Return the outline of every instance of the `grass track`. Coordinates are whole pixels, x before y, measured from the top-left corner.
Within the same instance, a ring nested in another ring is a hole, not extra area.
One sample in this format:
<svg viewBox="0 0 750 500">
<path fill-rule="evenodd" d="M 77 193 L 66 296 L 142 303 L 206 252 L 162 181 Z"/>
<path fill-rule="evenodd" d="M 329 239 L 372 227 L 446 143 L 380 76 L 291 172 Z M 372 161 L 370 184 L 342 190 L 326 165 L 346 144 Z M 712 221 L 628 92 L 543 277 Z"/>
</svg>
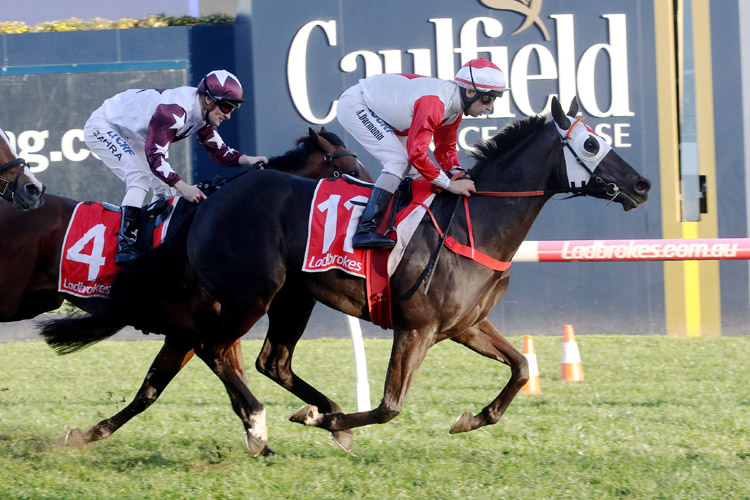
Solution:
<svg viewBox="0 0 750 500">
<path fill-rule="evenodd" d="M 199 360 L 191 361 L 157 403 L 107 440 L 75 450 L 60 445 L 69 426 L 87 427 L 121 409 L 133 396 L 161 342 L 104 342 L 78 354 L 59 357 L 40 342 L 0 344 L 0 499 L 316 499 L 611 499 L 750 499 L 750 337 L 688 339 L 648 336 L 577 335 L 586 378 L 580 384 L 559 381 L 561 337 L 536 337 L 543 394 L 535 396 L 519 395 L 499 424 L 461 435 L 447 434 L 452 421 L 465 409 L 476 413 L 498 393 L 510 373 L 507 368 L 448 341 L 433 348 L 419 372 L 402 413 L 390 423 L 356 430 L 353 453 L 340 451 L 324 431 L 289 423 L 286 418 L 303 403 L 253 371 L 253 361 L 261 345 L 258 340 L 243 342 L 251 389 L 267 406 L 272 457 L 253 459 L 245 452 L 241 424 L 232 411 L 222 385 Z M 349 340 L 302 340 L 295 356 L 295 371 L 353 412 L 355 404 L 353 363 Z M 365 340 L 373 404 L 380 400 L 390 341 Z M 520 348 L 521 337 L 510 339 Z"/>
</svg>

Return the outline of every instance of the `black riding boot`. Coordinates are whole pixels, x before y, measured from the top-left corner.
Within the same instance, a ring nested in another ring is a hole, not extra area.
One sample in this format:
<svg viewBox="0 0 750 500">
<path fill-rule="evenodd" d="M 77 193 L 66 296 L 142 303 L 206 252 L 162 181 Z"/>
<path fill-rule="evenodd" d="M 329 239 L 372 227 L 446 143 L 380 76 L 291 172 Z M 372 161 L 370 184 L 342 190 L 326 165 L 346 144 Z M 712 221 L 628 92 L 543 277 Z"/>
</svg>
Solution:
<svg viewBox="0 0 750 500">
<path fill-rule="evenodd" d="M 139 220 L 141 211 L 141 207 L 122 206 L 121 211 L 121 223 L 119 232 L 117 233 L 118 241 L 115 264 L 123 264 L 132 261 L 140 255 L 136 247 L 136 243 L 139 227 Z"/>
<path fill-rule="evenodd" d="M 367 248 L 390 249 L 395 245 L 395 241 L 384 236 L 378 234 L 376 230 L 384 214 L 393 194 L 378 187 L 374 187 L 368 201 L 352 239 L 352 244 L 354 248 Z"/>
</svg>

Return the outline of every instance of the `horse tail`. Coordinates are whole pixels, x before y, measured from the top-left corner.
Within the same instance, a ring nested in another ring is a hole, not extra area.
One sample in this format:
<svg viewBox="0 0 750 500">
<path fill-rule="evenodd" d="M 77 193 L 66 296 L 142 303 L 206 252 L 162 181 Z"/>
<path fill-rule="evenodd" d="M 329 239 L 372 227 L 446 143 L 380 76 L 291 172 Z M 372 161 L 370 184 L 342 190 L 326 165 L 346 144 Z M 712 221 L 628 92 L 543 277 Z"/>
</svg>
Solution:
<svg viewBox="0 0 750 500">
<path fill-rule="evenodd" d="M 158 314 L 160 301 L 171 292 L 170 288 L 182 287 L 187 266 L 187 236 L 196 210 L 191 209 L 180 218 L 176 230 L 172 231 L 162 244 L 125 266 L 117 273 L 108 297 L 91 314 L 77 313 L 64 318 L 42 322 L 41 334 L 45 341 L 59 354 L 73 353 L 114 335 L 127 325 L 131 325 L 146 332 L 153 331 L 150 326 L 153 315 Z"/>
<path fill-rule="evenodd" d="M 122 321 L 112 316 L 90 315 L 82 313 L 75 313 L 64 318 L 44 321 L 42 325 L 41 334 L 47 344 L 59 354 L 67 354 L 75 352 L 112 336 L 125 326 Z"/>
</svg>

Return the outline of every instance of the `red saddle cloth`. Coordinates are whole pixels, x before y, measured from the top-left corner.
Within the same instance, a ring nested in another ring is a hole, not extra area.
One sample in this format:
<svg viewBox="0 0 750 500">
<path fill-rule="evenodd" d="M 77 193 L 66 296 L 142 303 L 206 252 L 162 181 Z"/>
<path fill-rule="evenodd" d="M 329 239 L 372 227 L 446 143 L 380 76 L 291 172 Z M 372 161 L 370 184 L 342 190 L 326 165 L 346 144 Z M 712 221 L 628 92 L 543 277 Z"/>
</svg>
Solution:
<svg viewBox="0 0 750 500">
<path fill-rule="evenodd" d="M 85 298 L 108 296 L 113 281 L 118 268 L 114 261 L 117 245 L 117 238 L 116 234 L 119 229 L 121 214 L 106 208 L 101 202 L 82 202 L 76 206 L 68 226 L 62 247 L 58 287 L 58 291 Z M 164 223 L 154 230 L 154 247 L 162 242 L 168 225 Z"/>
<path fill-rule="evenodd" d="M 352 184 L 342 179 L 324 179 L 319 182 L 314 195 L 309 217 L 308 234 L 303 271 L 308 272 L 321 272 L 333 269 L 339 269 L 355 276 L 365 278 L 369 310 L 372 322 L 385 329 L 392 328 L 388 264 L 391 250 L 356 249 L 352 247 L 352 238 L 371 191 L 370 187 Z M 426 181 L 414 181 L 412 192 L 413 201 L 398 213 L 395 220 L 396 227 L 432 193 L 432 185 Z M 388 210 L 382 221 L 379 231 L 383 234 L 387 227 L 392 206 Z M 391 232 L 390 236 L 395 239 L 397 234 Z"/>
</svg>

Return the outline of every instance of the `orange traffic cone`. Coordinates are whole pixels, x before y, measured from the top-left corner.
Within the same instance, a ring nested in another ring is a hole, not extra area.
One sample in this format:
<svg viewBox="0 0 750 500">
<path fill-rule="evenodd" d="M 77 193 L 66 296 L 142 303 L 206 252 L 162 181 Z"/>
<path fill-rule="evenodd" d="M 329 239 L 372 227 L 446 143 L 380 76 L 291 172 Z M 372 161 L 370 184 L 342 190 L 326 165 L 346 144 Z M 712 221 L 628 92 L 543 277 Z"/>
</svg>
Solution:
<svg viewBox="0 0 750 500">
<path fill-rule="evenodd" d="M 561 379 L 569 382 L 584 381 L 584 374 L 582 364 L 572 325 L 565 325 L 563 343 L 561 365 Z"/>
<path fill-rule="evenodd" d="M 541 389 L 539 373 L 533 336 L 527 335 L 524 338 L 524 344 L 522 353 L 527 359 L 529 367 L 529 378 L 525 385 L 521 388 L 521 392 L 528 394 L 541 394 Z"/>
</svg>

